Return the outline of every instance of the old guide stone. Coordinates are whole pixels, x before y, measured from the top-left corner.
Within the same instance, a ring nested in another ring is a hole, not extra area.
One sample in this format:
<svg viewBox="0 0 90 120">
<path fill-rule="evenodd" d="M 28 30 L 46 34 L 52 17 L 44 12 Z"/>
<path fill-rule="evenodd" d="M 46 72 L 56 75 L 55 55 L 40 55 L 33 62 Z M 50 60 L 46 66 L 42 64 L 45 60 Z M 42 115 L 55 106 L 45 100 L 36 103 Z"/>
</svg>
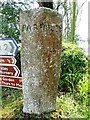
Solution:
<svg viewBox="0 0 90 120">
<path fill-rule="evenodd" d="M 56 108 L 57 87 L 58 80 L 60 79 L 60 57 L 61 49 L 62 21 L 61 15 L 55 11 L 52 10 L 48 8 L 40 7 L 40 8 L 29 10 L 31 11 L 25 11 L 21 13 L 20 20 L 20 27 L 22 39 L 22 45 L 21 60 L 23 83 L 23 89 L 24 101 L 23 112 L 29 113 L 31 114 L 32 113 L 41 114 L 42 112 L 46 112 L 55 110 Z"/>
</svg>

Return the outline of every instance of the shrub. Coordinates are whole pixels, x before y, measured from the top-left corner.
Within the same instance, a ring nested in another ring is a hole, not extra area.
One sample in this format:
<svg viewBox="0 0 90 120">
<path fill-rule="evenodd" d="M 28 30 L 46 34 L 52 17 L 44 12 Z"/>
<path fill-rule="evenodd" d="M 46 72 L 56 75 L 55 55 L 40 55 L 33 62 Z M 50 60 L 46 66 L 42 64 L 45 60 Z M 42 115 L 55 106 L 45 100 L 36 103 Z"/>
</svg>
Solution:
<svg viewBox="0 0 90 120">
<path fill-rule="evenodd" d="M 77 85 L 80 80 L 83 80 L 83 77 L 87 70 L 88 64 L 87 58 L 82 49 L 78 48 L 77 45 L 76 45 L 69 43 L 63 43 L 62 46 L 61 62 L 60 76 L 59 85 L 59 87 L 58 85 L 60 91 L 64 91 L 65 92 L 70 91 L 74 91 Z"/>
</svg>

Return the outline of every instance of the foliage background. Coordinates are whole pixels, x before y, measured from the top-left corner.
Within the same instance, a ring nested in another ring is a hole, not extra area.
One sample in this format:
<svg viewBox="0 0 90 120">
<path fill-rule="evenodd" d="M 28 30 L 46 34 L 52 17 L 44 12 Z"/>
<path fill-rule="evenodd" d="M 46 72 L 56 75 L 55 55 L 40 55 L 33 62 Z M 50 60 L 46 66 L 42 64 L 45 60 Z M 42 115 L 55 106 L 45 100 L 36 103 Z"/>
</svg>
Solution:
<svg viewBox="0 0 90 120">
<path fill-rule="evenodd" d="M 88 67 L 90 62 L 89 57 L 84 54 L 83 50 L 78 47 L 76 43 L 79 39 L 76 37 L 76 33 L 73 40 L 71 35 L 72 31 L 72 21 L 71 23 L 73 13 L 72 12 L 72 5 L 68 1 L 64 0 L 64 2 L 58 2 L 56 7 L 54 8 L 57 10 L 60 8 L 62 8 L 64 12 L 63 16 L 65 23 L 64 33 L 62 39 L 63 43 L 61 59 L 60 78 L 58 85 L 57 108 L 56 112 L 50 113 L 46 113 L 39 116 L 26 114 L 22 112 L 23 99 L 22 90 L 15 89 L 2 87 L 2 97 L 0 100 L 2 104 L 2 108 L 0 111 L 1 115 L 0 117 L 5 118 L 29 118 L 33 120 L 38 119 L 48 119 L 69 118 L 89 118 L 90 116 L 88 110 L 88 106 L 90 110 L 90 108 L 88 100 L 88 97 L 90 97 L 90 85 L 88 85 L 88 80 L 90 80 L 90 76 L 89 78 L 88 73 L 90 70 L 88 72 Z M 20 51 L 21 49 L 21 40 L 19 28 L 19 15 L 21 10 L 24 9 L 28 9 L 30 5 L 23 3 L 6 2 L 7 3 L 4 3 L 0 4 L 0 37 L 7 37 L 14 38 L 17 42 L 19 46 L 19 49 L 15 57 L 16 57 L 17 61 L 17 66 L 21 69 Z M 75 29 L 74 27 L 74 31 L 75 33 Z"/>
</svg>

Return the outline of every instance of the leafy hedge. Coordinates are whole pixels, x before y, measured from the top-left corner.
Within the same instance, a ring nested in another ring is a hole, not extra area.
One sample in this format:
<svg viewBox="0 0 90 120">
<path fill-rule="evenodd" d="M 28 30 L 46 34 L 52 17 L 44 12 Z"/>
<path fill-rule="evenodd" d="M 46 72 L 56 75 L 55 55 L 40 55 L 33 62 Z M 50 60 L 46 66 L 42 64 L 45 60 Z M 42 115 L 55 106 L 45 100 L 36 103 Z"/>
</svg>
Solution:
<svg viewBox="0 0 90 120">
<path fill-rule="evenodd" d="M 87 58 L 84 53 L 82 49 L 78 48 L 77 45 L 75 45 L 71 43 L 63 43 L 62 46 L 61 62 L 60 76 L 59 85 L 59 90 L 62 91 L 66 92 L 70 91 L 74 91 L 75 90 L 77 85 L 80 80 L 84 80 L 83 79 L 84 74 L 87 72 L 88 63 Z"/>
</svg>

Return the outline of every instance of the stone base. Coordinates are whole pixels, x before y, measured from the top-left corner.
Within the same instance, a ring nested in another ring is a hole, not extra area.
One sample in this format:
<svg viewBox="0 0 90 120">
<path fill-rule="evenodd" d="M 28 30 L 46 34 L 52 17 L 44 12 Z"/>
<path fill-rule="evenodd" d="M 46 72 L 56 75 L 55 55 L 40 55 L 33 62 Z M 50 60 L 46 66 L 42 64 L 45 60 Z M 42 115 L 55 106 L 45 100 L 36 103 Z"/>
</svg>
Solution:
<svg viewBox="0 0 90 120">
<path fill-rule="evenodd" d="M 50 108 L 50 107 L 47 109 L 45 110 L 44 108 L 44 111 L 39 111 L 40 108 L 35 107 L 37 106 L 33 106 L 33 107 L 28 109 L 28 107 L 27 109 L 25 105 L 23 108 L 23 112 L 25 113 L 34 114 L 38 114 L 39 115 L 43 113 L 52 112 L 56 110 L 56 107 Z"/>
</svg>

